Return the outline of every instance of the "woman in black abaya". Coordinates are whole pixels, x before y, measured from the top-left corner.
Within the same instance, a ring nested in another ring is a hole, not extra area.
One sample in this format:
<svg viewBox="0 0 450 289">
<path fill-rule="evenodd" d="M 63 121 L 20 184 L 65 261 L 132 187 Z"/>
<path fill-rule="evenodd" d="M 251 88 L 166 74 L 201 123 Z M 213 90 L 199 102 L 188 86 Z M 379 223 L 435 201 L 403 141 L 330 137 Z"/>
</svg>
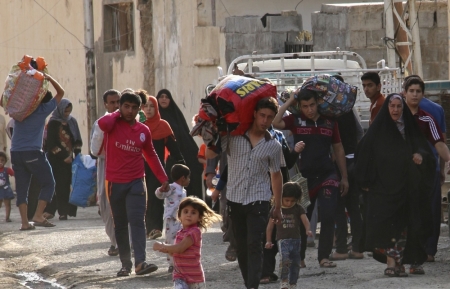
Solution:
<svg viewBox="0 0 450 289">
<path fill-rule="evenodd" d="M 431 232 L 428 228 L 431 221 L 430 193 L 432 189 L 435 160 L 426 140 L 401 96 L 397 94 L 391 94 L 386 99 L 379 113 L 357 148 L 355 168 L 357 184 L 365 191 L 364 198 L 367 207 L 364 219 L 364 233 L 362 246 L 368 251 L 372 251 L 375 260 L 388 264 L 384 274 L 393 277 L 407 277 L 403 264 L 411 264 L 410 273 L 417 272 L 418 268 L 423 271 L 421 267 L 427 256 L 424 245 L 427 238 Z"/>
<path fill-rule="evenodd" d="M 170 91 L 163 89 L 158 92 L 157 97 L 161 119 L 166 120 L 174 132 L 176 140 L 179 145 L 181 153 L 183 156 L 185 161 L 191 172 L 191 181 L 188 187 L 186 187 L 187 195 L 194 195 L 202 199 L 203 199 L 202 177 L 203 167 L 198 161 L 197 156 L 199 149 L 193 138 L 189 133 L 190 130 L 183 114 L 174 101 Z M 166 162 L 166 171 L 169 172 L 167 175 L 170 176 L 170 172 L 172 166 L 177 163 L 176 160 L 169 156 Z"/>
</svg>

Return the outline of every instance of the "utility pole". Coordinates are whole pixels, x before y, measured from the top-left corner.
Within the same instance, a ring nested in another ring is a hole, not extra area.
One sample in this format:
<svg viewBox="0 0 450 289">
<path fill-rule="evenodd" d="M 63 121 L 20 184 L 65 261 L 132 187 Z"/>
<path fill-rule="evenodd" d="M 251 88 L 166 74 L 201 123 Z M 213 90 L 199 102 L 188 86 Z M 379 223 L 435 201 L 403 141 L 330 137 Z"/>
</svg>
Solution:
<svg viewBox="0 0 450 289">
<path fill-rule="evenodd" d="M 408 0 L 404 9 L 408 8 L 408 17 L 409 23 L 406 23 L 401 14 L 396 8 L 402 5 L 402 0 L 384 0 L 385 14 L 386 40 L 388 65 L 391 69 L 396 67 L 396 50 L 398 51 L 404 61 L 405 68 L 409 70 L 412 68 L 411 74 L 416 74 L 423 77 L 419 29 L 418 24 L 418 18 L 415 0 Z M 406 40 L 404 36 L 394 39 L 395 30 L 394 23 L 394 16 L 398 24 L 406 34 Z"/>
<path fill-rule="evenodd" d="M 85 33 L 85 63 L 86 85 L 87 114 L 88 121 L 87 123 L 89 136 L 92 129 L 93 124 L 97 118 L 97 106 L 96 87 L 95 66 L 94 43 L 94 37 L 93 14 L 93 0 L 84 0 L 84 11 Z M 90 140 L 89 143 L 90 146 Z"/>
</svg>

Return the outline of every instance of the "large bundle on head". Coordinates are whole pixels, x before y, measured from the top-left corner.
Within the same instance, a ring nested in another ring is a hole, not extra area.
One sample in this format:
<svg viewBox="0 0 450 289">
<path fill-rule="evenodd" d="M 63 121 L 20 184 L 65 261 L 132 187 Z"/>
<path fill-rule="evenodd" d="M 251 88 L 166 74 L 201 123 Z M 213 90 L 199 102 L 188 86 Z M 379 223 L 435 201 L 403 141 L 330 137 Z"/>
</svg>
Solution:
<svg viewBox="0 0 450 289">
<path fill-rule="evenodd" d="M 17 121 L 21 121 L 31 114 L 37 107 L 46 94 L 48 89 L 48 82 L 44 77 L 43 73 L 47 73 L 46 65 L 44 58 L 39 57 L 35 60 L 31 56 L 25 55 L 22 60 L 22 61 L 12 67 L 5 81 L 5 88 L 2 95 L 1 104 L 9 115 Z"/>
<path fill-rule="evenodd" d="M 341 81 L 329 75 L 324 74 L 308 78 L 302 86 L 301 89 L 305 89 L 314 91 L 319 94 L 318 103 L 319 114 L 329 117 L 338 117 L 352 110 L 356 100 L 357 94 L 357 87 Z"/>
<path fill-rule="evenodd" d="M 205 99 L 202 99 L 197 122 L 195 126 L 191 131 L 191 135 L 201 135 L 207 145 L 211 145 L 218 137 L 218 133 L 228 133 L 232 135 L 242 135 L 248 130 L 253 121 L 253 112 L 257 102 L 261 99 L 267 97 L 276 97 L 277 93 L 276 88 L 273 84 L 264 81 L 237 75 L 230 75 L 223 79 L 211 92 Z"/>
</svg>

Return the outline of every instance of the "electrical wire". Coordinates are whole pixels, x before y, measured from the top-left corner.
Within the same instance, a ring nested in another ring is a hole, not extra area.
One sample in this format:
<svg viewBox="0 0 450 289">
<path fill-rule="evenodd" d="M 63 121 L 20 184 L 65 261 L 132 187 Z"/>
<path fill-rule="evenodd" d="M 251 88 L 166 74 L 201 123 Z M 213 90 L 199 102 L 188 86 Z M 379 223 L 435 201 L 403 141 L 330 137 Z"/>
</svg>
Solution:
<svg viewBox="0 0 450 289">
<path fill-rule="evenodd" d="M 296 12 L 297 10 L 297 8 L 299 5 L 300 4 L 305 0 L 302 0 L 298 2 L 294 9 Z"/>
<path fill-rule="evenodd" d="M 54 16 L 41 5 L 35 0 L 33 1 L 39 6 L 51 17 L 65 30 L 75 38 L 79 43 L 83 45 L 84 48 L 89 50 L 94 49 L 88 47 L 75 35 L 70 31 L 63 26 Z"/>
<path fill-rule="evenodd" d="M 12 37 L 2 42 L 0 42 L 0 45 L 10 41 L 16 38 L 27 31 L 33 27 L 41 20 L 47 15 L 45 14 L 35 22 L 28 27 L 24 30 Z M 58 0 L 49 10 L 49 11 L 53 9 L 61 0 Z"/>
<path fill-rule="evenodd" d="M 231 15 L 224 4 L 222 0 L 219 0 L 224 8 L 228 15 L 231 16 Z"/>
<path fill-rule="evenodd" d="M 0 43 L 0 47 L 3 48 L 22 49 L 27 50 L 52 51 L 52 50 L 57 51 L 65 50 L 66 51 L 75 51 L 79 50 L 92 49 L 85 46 L 85 44 L 79 40 L 79 38 L 70 31 L 63 26 L 49 11 L 53 9 L 61 0 L 60 0 L 47 11 L 47 10 L 34 0 L 34 2 L 40 6 L 46 13 L 40 18 L 30 26 L 18 34 Z M 1 45 L 11 40 L 16 38 L 27 31 L 33 27 L 36 27 L 35 24 L 45 17 L 47 14 L 53 18 L 59 25 L 74 37 L 75 37 L 80 44 L 82 44 L 83 48 L 69 48 L 54 48 L 50 49 L 46 48 L 24 47 L 11 46 Z M 154 21 L 146 24 L 140 25 L 140 29 L 153 24 L 156 20 L 172 13 L 171 11 L 164 13 L 150 17 L 141 16 L 140 18 L 153 18 Z M 133 28 L 118 36 L 113 38 L 104 40 L 103 43 L 108 43 L 116 40 L 121 37 L 135 32 L 135 29 Z M 108 5 L 104 5 L 121 12 L 126 14 L 126 10 L 119 9 L 110 4 L 106 4 Z M 197 6 L 188 11 L 184 10 L 181 12 L 176 14 L 175 16 L 179 16 L 183 13 L 184 14 L 191 11 L 197 10 Z M 231 15 L 221 0 L 219 0 L 222 4 L 227 13 L 231 16 Z"/>
</svg>

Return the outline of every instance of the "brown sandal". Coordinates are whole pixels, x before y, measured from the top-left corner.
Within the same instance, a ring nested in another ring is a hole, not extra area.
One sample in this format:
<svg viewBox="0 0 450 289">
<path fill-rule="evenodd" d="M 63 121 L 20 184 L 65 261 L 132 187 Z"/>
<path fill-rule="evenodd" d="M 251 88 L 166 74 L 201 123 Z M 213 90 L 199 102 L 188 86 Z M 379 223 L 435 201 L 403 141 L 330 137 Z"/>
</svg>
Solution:
<svg viewBox="0 0 450 289">
<path fill-rule="evenodd" d="M 336 266 L 336 264 L 330 261 L 325 261 L 321 263 L 320 262 L 320 267 L 323 268 L 335 268 Z"/>
</svg>

